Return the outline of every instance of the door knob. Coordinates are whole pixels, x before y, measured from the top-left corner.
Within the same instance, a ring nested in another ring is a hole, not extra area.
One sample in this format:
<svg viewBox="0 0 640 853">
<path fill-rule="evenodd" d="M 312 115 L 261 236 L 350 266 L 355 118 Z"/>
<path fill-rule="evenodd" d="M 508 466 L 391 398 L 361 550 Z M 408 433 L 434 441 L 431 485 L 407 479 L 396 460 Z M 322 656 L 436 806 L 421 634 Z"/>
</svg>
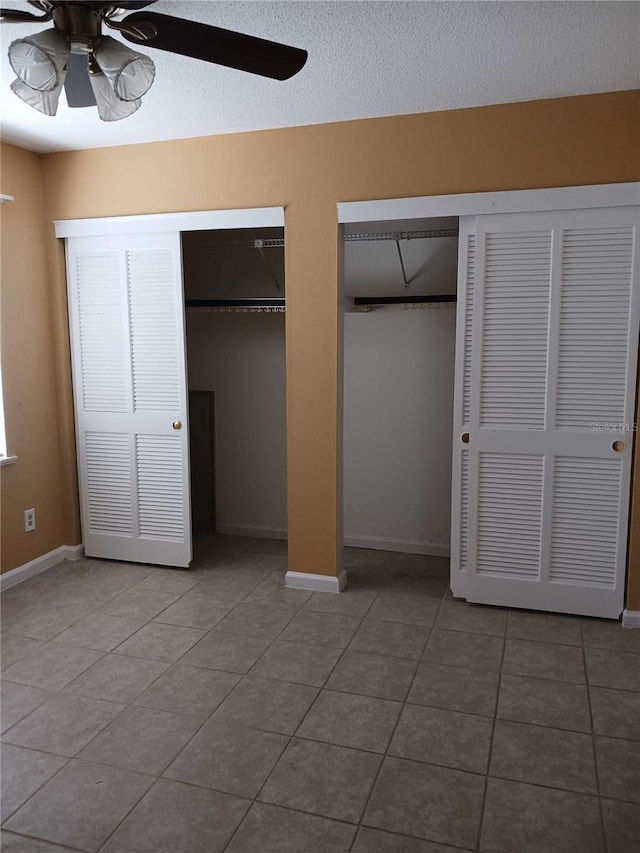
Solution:
<svg viewBox="0 0 640 853">
<path fill-rule="evenodd" d="M 175 420 L 172 425 L 174 430 L 180 430 L 182 427 L 182 422 L 178 420 Z"/>
<path fill-rule="evenodd" d="M 612 448 L 615 452 L 619 453 L 624 451 L 625 449 L 625 444 L 622 440 L 617 440 L 612 443 Z"/>
<path fill-rule="evenodd" d="M 460 438 L 463 443 L 468 444 L 470 439 L 469 433 L 463 433 Z"/>
</svg>

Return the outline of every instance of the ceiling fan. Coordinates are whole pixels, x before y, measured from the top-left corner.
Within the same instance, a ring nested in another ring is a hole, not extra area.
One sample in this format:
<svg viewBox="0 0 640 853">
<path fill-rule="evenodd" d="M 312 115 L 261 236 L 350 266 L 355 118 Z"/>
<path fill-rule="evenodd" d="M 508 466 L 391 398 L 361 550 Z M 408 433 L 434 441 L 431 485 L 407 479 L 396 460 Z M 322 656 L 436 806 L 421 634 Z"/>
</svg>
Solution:
<svg viewBox="0 0 640 853">
<path fill-rule="evenodd" d="M 102 25 L 120 33 L 129 42 L 178 54 L 278 80 L 285 80 L 300 72 L 309 54 L 304 50 L 209 25 L 145 10 L 154 0 L 27 0 L 43 14 L 13 9 L 0 9 L 0 23 L 53 22 L 54 27 L 11 42 L 8 58 L 18 78 L 10 85 L 15 94 L 32 107 L 47 115 L 55 115 L 63 86 L 69 107 L 85 107 L 97 105 L 100 118 L 106 121 L 119 120 L 135 112 L 154 80 L 155 66 L 151 58 L 132 50 L 120 41 L 102 34 Z M 121 20 L 117 20 L 124 12 L 133 12 Z"/>
</svg>

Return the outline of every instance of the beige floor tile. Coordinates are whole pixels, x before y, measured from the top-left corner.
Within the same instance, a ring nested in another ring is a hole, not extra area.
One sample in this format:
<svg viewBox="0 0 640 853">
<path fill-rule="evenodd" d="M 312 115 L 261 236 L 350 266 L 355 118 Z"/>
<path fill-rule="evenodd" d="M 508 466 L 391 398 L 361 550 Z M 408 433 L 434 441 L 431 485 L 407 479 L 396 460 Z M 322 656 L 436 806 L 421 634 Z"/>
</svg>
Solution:
<svg viewBox="0 0 640 853">
<path fill-rule="evenodd" d="M 594 732 L 601 735 L 640 740 L 640 693 L 603 688 L 591 687 L 589 689 L 593 719 Z"/>
<path fill-rule="evenodd" d="M 5 853 L 73 853 L 71 848 L 54 845 L 39 840 L 3 831 L 0 834 L 0 849 Z"/>
<path fill-rule="evenodd" d="M 0 681 L 0 693 L 1 731 L 5 731 L 52 696 L 52 692 L 38 688 L 8 681 Z"/>
<path fill-rule="evenodd" d="M 276 570 L 269 575 L 262 581 L 258 585 L 245 599 L 248 603 L 281 604 L 299 609 L 312 597 L 313 593 L 309 591 L 288 588 L 285 584 L 285 572 Z"/>
<path fill-rule="evenodd" d="M 136 705 L 177 713 L 206 718 L 213 712 L 240 680 L 240 675 L 180 664 L 176 664 L 162 675 L 134 701 Z"/>
<path fill-rule="evenodd" d="M 232 602 L 220 601 L 213 598 L 207 598 L 186 594 L 156 616 L 154 621 L 164 623 L 208 630 L 214 627 L 234 606 Z"/>
<path fill-rule="evenodd" d="M 3 619 L 3 631 L 24 637 L 43 641 L 51 639 L 81 619 L 84 614 L 67 607 L 62 607 L 45 604 L 36 603 L 8 617 Z"/>
<path fill-rule="evenodd" d="M 180 658 L 194 645 L 206 635 L 202 630 L 153 622 L 146 625 L 117 647 L 116 653 L 139 658 L 169 662 L 175 662 Z"/>
<path fill-rule="evenodd" d="M 229 795 L 160 778 L 139 803 L 102 849 L 101 853 L 221 853 L 248 810 L 250 802 Z"/>
<path fill-rule="evenodd" d="M 604 824 L 609 853 L 640 853 L 640 810 L 637 805 L 613 800 L 603 799 L 602 803 Z"/>
<path fill-rule="evenodd" d="M 499 678 L 499 672 L 479 670 L 456 666 L 450 666 L 424 661 L 419 667 L 409 695 L 409 703 L 418 704 L 492 717 L 495 712 Z"/>
<path fill-rule="evenodd" d="M 109 653 L 75 679 L 65 688 L 65 692 L 74 693 L 115 702 L 129 704 L 163 673 L 171 665 L 166 662 L 146 660 Z"/>
<path fill-rule="evenodd" d="M 616 738 L 595 737 L 597 764 L 601 796 L 609 798 L 626 800 L 640 805 L 640 742 L 624 740 Z"/>
<path fill-rule="evenodd" d="M 326 685 L 329 689 L 381 698 L 403 701 L 406 697 L 417 666 L 416 661 L 346 650 L 330 677 Z"/>
<path fill-rule="evenodd" d="M 165 777 L 253 799 L 258 793 L 288 742 L 288 738 L 279 734 L 255 730 L 234 724 L 219 722 L 214 718 L 203 727 L 165 772 Z"/>
<path fill-rule="evenodd" d="M 227 849 L 227 853 L 314 853 L 348 853 L 356 828 L 336 821 L 275 806 L 262 803 L 255 803 Z"/>
<path fill-rule="evenodd" d="M 71 647 L 51 642 L 46 642 L 30 652 L 23 656 L 15 663 L 3 672 L 3 677 L 9 680 L 51 690 L 59 690 L 63 688 L 103 656 L 103 652 L 76 647 Z"/>
<path fill-rule="evenodd" d="M 125 618 L 102 613 L 95 613 L 84 617 L 55 637 L 57 643 L 104 651 L 112 650 L 144 625 L 144 621 Z"/>
<path fill-rule="evenodd" d="M 3 741 L 9 743 L 71 757 L 75 755 L 119 714 L 123 709 L 124 705 L 81 696 L 76 696 L 65 692 L 54 696 L 41 705 L 3 735 Z"/>
<path fill-rule="evenodd" d="M 484 777 L 462 771 L 394 758 L 386 758 L 363 819 L 363 824 L 378 829 L 407 834 L 435 842 L 471 849 L 475 847 L 479 828 L 485 783 Z"/>
<path fill-rule="evenodd" d="M 107 764 L 130 770 L 158 776 L 169 764 L 194 735 L 202 723 L 201 719 L 148 708 L 128 707 L 81 751 L 78 757 L 84 760 Z"/>
<path fill-rule="evenodd" d="M 243 602 L 236 605 L 216 626 L 216 630 L 223 632 L 273 640 L 283 631 L 293 617 L 297 609 L 282 605 L 269 605 L 245 603 Z"/>
<path fill-rule="evenodd" d="M 510 611 L 508 621 L 507 636 L 512 639 L 573 645 L 580 646 L 582 642 L 581 637 L 580 620 L 575 617 L 545 613 L 522 611 Z"/>
<path fill-rule="evenodd" d="M 9 668 L 14 663 L 42 645 L 42 641 L 21 637 L 14 635 L 3 633 L 0 641 L 1 667 L 3 672 Z"/>
<path fill-rule="evenodd" d="M 182 658 L 181 663 L 189 665 L 243 674 L 249 670 L 270 645 L 270 641 L 262 638 L 248 637 L 223 633 L 213 629 L 201 640 Z"/>
<path fill-rule="evenodd" d="M 447 631 L 435 628 L 432 632 L 424 654 L 424 660 L 429 662 L 492 671 L 500 670 L 504 642 L 502 638 L 455 631 Z"/>
<path fill-rule="evenodd" d="M 399 702 L 352 694 L 322 690 L 318 697 L 296 733 L 296 736 L 353 748 L 384 753 L 388 745 L 402 707 Z"/>
<path fill-rule="evenodd" d="M 505 673 L 581 684 L 585 683 L 584 667 L 582 649 L 565 645 L 543 643 L 508 639 L 506 643 L 503 667 Z"/>
<path fill-rule="evenodd" d="M 215 714 L 215 720 L 223 722 L 232 722 L 252 728 L 292 735 L 302 720 L 318 693 L 317 688 L 247 675 L 220 706 Z"/>
<path fill-rule="evenodd" d="M 294 739 L 288 746 L 258 797 L 262 801 L 326 817 L 356 823 L 360 819 L 382 758 L 372 753 L 316 742 Z"/>
<path fill-rule="evenodd" d="M 375 601 L 366 615 L 372 619 L 418 625 L 428 627 L 433 625 L 441 602 L 437 599 L 407 591 L 391 591 L 383 590 L 377 596 Z"/>
<path fill-rule="evenodd" d="M 460 849 L 420 840 L 406 836 L 365 827 L 361 827 L 359 831 L 351 853 L 471 853 Z"/>
<path fill-rule="evenodd" d="M 589 648 L 585 648 L 585 654 L 587 671 L 589 684 L 594 686 L 614 688 L 624 690 L 640 691 L 640 655 L 614 651 Z"/>
<path fill-rule="evenodd" d="M 5 828 L 11 831 L 95 853 L 150 786 L 153 781 L 152 777 L 103 765 L 97 765 L 73 759 L 50 780 L 23 806 L 9 818 Z"/>
<path fill-rule="evenodd" d="M 67 759 L 59 756 L 7 744 L 3 744 L 1 752 L 1 779 L 2 789 L 0 806 L 3 820 L 5 820 L 49 779 L 65 765 Z"/>
<path fill-rule="evenodd" d="M 432 576 L 442 578 L 449 580 L 450 562 L 448 558 L 425 555 L 403 553 L 395 569 L 400 572 L 414 572 L 424 576 Z"/>
<path fill-rule="evenodd" d="M 200 580 L 187 570 L 174 570 L 157 567 L 152 571 L 134 587 L 137 590 L 160 590 L 169 593 L 175 593 L 182 595 L 186 593 L 194 587 Z"/>
<path fill-rule="evenodd" d="M 443 602 L 435 624 L 436 628 L 443 630 L 462 631 L 472 633 L 502 637 L 506 633 L 507 619 L 507 611 L 503 609 L 470 604 L 466 602 L 451 599 Z"/>
<path fill-rule="evenodd" d="M 371 588 L 366 584 L 360 583 L 360 577 L 355 571 L 348 579 L 347 585 L 339 595 L 332 593 L 314 592 L 310 598 L 304 609 L 327 613 L 340 614 L 355 617 L 364 617 L 370 609 L 377 595 L 377 590 Z"/>
<path fill-rule="evenodd" d="M 604 846 L 598 801 L 596 797 L 520 783 L 489 778 L 481 836 L 480 850 L 489 853 L 575 853 L 604 853 Z M 628 853 L 621 847 L 618 853 Z"/>
<path fill-rule="evenodd" d="M 597 794 L 595 763 L 591 735 L 510 721 L 498 720 L 496 724 L 491 755 L 490 775 L 513 780 L 589 794 Z"/>
<path fill-rule="evenodd" d="M 416 660 L 420 659 L 429 636 L 430 630 L 425 626 L 370 619 L 365 619 L 354 636 L 349 646 L 351 650 Z"/>
<path fill-rule="evenodd" d="M 487 772 L 493 723 L 489 718 L 437 708 L 405 705 L 388 752 L 390 755 L 483 774 Z"/>
<path fill-rule="evenodd" d="M 276 640 L 252 669 L 252 675 L 318 687 L 322 687 L 341 654 L 341 650 L 322 646 L 314 646 Z"/>
<path fill-rule="evenodd" d="M 332 647 L 341 649 L 346 648 L 361 623 L 359 618 L 341 614 L 311 611 L 305 607 L 299 612 L 282 633 L 281 639 L 289 642 Z"/>
<path fill-rule="evenodd" d="M 154 587 L 150 589 L 128 589 L 105 603 L 99 608 L 101 612 L 132 619 L 149 620 L 165 610 L 180 597 L 179 593 L 165 591 Z"/>
<path fill-rule="evenodd" d="M 640 630 L 624 629 L 619 621 L 586 618 L 581 620 L 583 643 L 585 647 L 597 648 L 640 654 Z"/>
</svg>

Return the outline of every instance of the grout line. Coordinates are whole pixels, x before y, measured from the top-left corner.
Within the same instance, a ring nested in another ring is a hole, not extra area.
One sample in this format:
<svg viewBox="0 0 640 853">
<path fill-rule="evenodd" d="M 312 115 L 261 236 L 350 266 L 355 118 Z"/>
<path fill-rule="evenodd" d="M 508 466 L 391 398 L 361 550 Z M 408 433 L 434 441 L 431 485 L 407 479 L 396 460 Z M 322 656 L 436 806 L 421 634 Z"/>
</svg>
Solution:
<svg viewBox="0 0 640 853">
<path fill-rule="evenodd" d="M 475 847 L 478 851 L 480 847 L 483 827 L 490 774 L 493 748 L 496 727 L 498 720 L 498 707 L 501 689 L 504 659 L 506 651 L 508 620 L 508 615 L 503 640 L 501 659 L 498 675 L 498 682 L 492 724 L 487 761 L 485 778 L 485 782 L 479 820 L 476 843 Z"/>
<path fill-rule="evenodd" d="M 605 830 L 604 816 L 599 774 L 596 744 L 596 739 L 590 689 L 589 673 L 587 665 L 586 650 L 583 643 L 582 647 L 583 665 L 585 674 L 587 699 L 591 724 L 591 741 L 593 756 L 596 787 L 598 802 L 598 807 L 600 818 L 600 828 L 603 845 L 603 850 L 607 853 L 609 848 Z M 581 627 L 581 637 L 582 636 L 582 625 Z"/>
<path fill-rule="evenodd" d="M 420 665 L 428 644 L 431 633 L 442 608 L 445 598 L 445 594 L 443 594 L 432 624 L 429 631 L 429 636 L 425 644 L 423 654 L 420 661 L 416 662 L 416 667 L 407 689 L 405 696 L 394 726 L 388 739 L 387 744 L 367 797 L 361 812 L 358 824 L 358 830 L 355 835 L 349 850 L 352 851 L 361 828 L 374 792 L 377 786 L 382 770 L 389 755 L 389 749 L 393 741 L 394 737 L 403 715 L 416 678 L 420 669 Z"/>
</svg>

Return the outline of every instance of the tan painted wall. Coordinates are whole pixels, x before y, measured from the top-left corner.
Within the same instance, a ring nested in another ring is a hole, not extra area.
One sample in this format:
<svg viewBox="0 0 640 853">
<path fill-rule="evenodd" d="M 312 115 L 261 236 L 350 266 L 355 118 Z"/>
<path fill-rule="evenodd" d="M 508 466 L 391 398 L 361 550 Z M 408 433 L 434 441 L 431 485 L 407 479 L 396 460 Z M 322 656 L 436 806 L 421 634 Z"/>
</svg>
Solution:
<svg viewBox="0 0 640 853">
<path fill-rule="evenodd" d="M 65 543 L 60 494 L 60 465 L 55 370 L 52 362 L 53 338 L 44 228 L 41 165 L 39 156 L 4 144 L 1 153 L 1 192 L 15 196 L 14 202 L 1 206 L 1 251 L 2 365 L 5 415 L 9 453 L 18 455 L 18 462 L 0 469 L 2 538 L 1 545 L 1 571 L 7 571 Z M 27 534 L 24 530 L 24 509 L 36 508 L 36 530 Z"/>
<path fill-rule="evenodd" d="M 333 574 L 338 564 L 339 498 L 339 430 L 340 344 L 337 287 L 338 247 L 335 205 L 337 201 L 619 182 L 640 180 L 640 92 L 623 92 L 417 115 L 48 155 L 43 157 L 45 220 L 205 209 L 282 205 L 286 207 L 288 447 L 290 566 L 293 570 Z M 79 534 L 75 480 L 71 399 L 62 256 L 48 223 L 56 342 L 55 361 L 59 384 L 65 541 L 77 543 Z M 640 552 L 640 525 L 635 524 L 635 534 Z M 640 556 L 633 567 L 640 573 Z"/>
</svg>

